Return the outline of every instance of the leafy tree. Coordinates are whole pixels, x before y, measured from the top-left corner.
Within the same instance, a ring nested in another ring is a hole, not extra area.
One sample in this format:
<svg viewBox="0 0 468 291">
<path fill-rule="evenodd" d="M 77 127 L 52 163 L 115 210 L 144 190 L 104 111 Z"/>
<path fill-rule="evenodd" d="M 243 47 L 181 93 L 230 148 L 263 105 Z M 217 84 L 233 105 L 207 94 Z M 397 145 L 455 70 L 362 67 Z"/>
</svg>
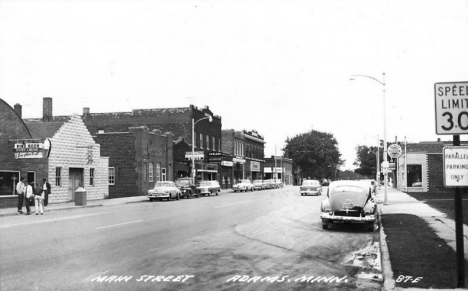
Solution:
<svg viewBox="0 0 468 291">
<path fill-rule="evenodd" d="M 338 149 L 338 143 L 332 134 L 311 130 L 310 132 L 298 134 L 295 137 L 286 139 L 286 145 L 283 149 L 288 158 L 293 159 L 293 167 L 299 170 L 301 176 L 305 178 L 322 179 L 324 178 L 329 179 L 334 177 L 339 166 L 343 164 L 344 160 L 340 160 L 341 154 Z"/>
<path fill-rule="evenodd" d="M 377 147 L 370 147 L 358 145 L 356 148 L 356 152 L 357 156 L 353 164 L 358 167 L 354 172 L 367 177 L 376 177 L 377 166 L 376 162 Z M 380 164 L 383 157 L 382 150 L 380 150 L 379 159 Z"/>
</svg>

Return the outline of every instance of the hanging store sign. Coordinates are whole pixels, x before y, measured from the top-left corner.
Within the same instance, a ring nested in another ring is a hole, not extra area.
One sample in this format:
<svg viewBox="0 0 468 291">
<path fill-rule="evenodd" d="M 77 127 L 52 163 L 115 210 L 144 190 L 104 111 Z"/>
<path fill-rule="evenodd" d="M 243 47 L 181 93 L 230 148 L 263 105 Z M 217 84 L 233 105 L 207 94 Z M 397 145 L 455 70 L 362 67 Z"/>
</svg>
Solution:
<svg viewBox="0 0 468 291">
<path fill-rule="evenodd" d="M 238 163 L 243 164 L 247 161 L 244 159 L 235 157 L 235 158 L 232 159 L 232 161 Z"/>
<path fill-rule="evenodd" d="M 234 163 L 230 161 L 221 161 L 221 166 L 233 167 Z"/>
<path fill-rule="evenodd" d="M 49 157 L 51 148 L 51 143 L 49 139 L 44 140 L 27 140 L 19 141 L 14 144 L 13 151 L 16 159 L 33 158 L 45 158 Z"/>
<path fill-rule="evenodd" d="M 468 187 L 468 146 L 449 146 L 443 148 L 444 172 L 444 183 L 445 187 Z"/>
<path fill-rule="evenodd" d="M 251 171 L 254 172 L 260 172 L 260 162 L 252 161 L 251 162 Z"/>
<path fill-rule="evenodd" d="M 194 153 L 193 151 L 193 156 L 194 160 L 203 160 L 204 158 L 204 152 L 202 151 L 195 151 Z M 192 160 L 192 152 L 186 152 L 185 155 L 185 159 L 188 160 Z"/>
</svg>

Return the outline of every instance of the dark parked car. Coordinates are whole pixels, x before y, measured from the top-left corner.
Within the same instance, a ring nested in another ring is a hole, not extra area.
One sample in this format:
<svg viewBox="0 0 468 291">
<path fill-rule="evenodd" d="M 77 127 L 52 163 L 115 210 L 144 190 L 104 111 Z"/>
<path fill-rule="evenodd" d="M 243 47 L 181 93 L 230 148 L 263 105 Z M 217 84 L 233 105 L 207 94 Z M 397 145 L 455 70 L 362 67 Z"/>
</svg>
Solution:
<svg viewBox="0 0 468 291">
<path fill-rule="evenodd" d="M 190 198 L 193 196 L 199 197 L 199 195 L 196 190 L 196 186 L 193 182 L 192 178 L 186 177 L 188 178 L 181 178 L 177 179 L 176 184 L 176 185 L 180 190 L 181 194 L 180 195 L 181 198 Z"/>
<path fill-rule="evenodd" d="M 328 229 L 329 224 L 338 222 L 351 223 L 358 223 L 367 224 L 369 230 L 373 230 L 376 217 L 376 205 L 369 184 L 358 181 L 334 181 L 336 182 L 331 182 L 327 190 L 326 199 L 321 202 L 321 216 L 323 229 Z"/>
</svg>

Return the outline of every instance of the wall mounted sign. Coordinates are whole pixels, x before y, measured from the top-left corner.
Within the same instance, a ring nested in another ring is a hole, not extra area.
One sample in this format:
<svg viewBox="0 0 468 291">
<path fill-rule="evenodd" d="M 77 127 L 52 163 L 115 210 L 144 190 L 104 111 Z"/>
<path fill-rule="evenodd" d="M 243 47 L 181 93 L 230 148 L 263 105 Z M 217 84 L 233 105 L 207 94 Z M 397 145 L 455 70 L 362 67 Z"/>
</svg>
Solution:
<svg viewBox="0 0 468 291">
<path fill-rule="evenodd" d="M 13 150 L 16 159 L 33 158 L 45 158 L 49 157 L 51 149 L 51 143 L 49 139 L 43 140 L 24 140 L 15 142 Z"/>
</svg>

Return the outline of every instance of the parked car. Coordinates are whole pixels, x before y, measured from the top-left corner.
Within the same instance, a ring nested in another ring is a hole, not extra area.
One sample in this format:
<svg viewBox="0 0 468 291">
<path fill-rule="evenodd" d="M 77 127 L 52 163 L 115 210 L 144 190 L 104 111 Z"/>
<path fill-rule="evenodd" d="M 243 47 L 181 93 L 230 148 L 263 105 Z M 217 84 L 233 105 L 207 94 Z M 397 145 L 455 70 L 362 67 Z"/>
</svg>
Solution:
<svg viewBox="0 0 468 291">
<path fill-rule="evenodd" d="M 263 181 L 265 185 L 265 189 L 273 189 L 275 185 L 273 184 L 272 180 L 265 180 Z"/>
<path fill-rule="evenodd" d="M 192 198 L 190 197 L 195 196 L 199 199 L 199 195 L 196 190 L 196 186 L 193 182 L 192 178 L 187 177 L 185 178 L 180 178 L 176 180 L 176 186 L 180 189 L 181 195 L 180 193 L 181 198 Z"/>
<path fill-rule="evenodd" d="M 150 201 L 157 199 L 161 200 L 165 198 L 169 201 L 170 199 L 174 199 L 179 200 L 180 196 L 180 190 L 173 181 L 160 181 L 155 183 L 155 185 L 153 189 L 148 190 L 148 197 Z"/>
<path fill-rule="evenodd" d="M 278 180 L 273 180 L 273 184 L 274 183 L 276 188 L 283 188 L 284 186 L 283 182 L 281 180 L 277 179 Z"/>
<path fill-rule="evenodd" d="M 212 181 L 201 181 L 198 187 L 196 187 L 198 194 L 200 194 L 204 196 L 207 195 L 216 194 L 217 197 L 218 195 L 218 194 L 221 190 L 221 188 L 218 181 L 214 180 Z"/>
<path fill-rule="evenodd" d="M 341 222 L 348 223 L 358 223 L 367 224 L 369 230 L 373 230 L 376 217 L 376 205 L 371 190 L 367 184 L 359 181 L 337 181 L 331 182 L 327 190 L 326 199 L 322 201 L 320 218 L 322 219 L 322 225 L 323 229 L 327 229 L 331 223 Z"/>
<path fill-rule="evenodd" d="M 312 195 L 321 195 L 322 191 L 322 187 L 319 181 L 317 180 L 304 180 L 301 186 L 300 187 L 300 194 L 303 196 L 311 194 Z"/>
<path fill-rule="evenodd" d="M 377 181 L 376 181 L 372 179 L 361 179 L 360 181 L 364 183 L 368 184 L 374 196 L 375 195 L 377 194 Z"/>
<path fill-rule="evenodd" d="M 242 179 L 236 184 L 234 184 L 232 188 L 233 188 L 234 192 L 241 191 L 239 192 L 246 191 L 244 192 L 250 191 L 254 191 L 254 186 L 249 179 Z"/>
<path fill-rule="evenodd" d="M 254 180 L 253 182 L 254 190 L 262 190 L 266 188 L 266 185 L 263 180 Z"/>
</svg>

